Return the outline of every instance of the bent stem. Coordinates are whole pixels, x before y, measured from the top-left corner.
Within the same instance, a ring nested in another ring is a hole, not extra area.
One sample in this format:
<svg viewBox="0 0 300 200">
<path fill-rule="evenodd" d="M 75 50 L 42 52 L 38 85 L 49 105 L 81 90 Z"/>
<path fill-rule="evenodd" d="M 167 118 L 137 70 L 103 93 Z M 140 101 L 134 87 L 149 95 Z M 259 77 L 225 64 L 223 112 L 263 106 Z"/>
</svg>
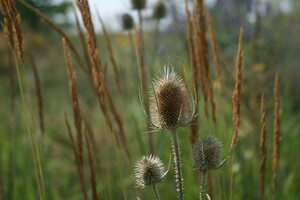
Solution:
<svg viewBox="0 0 300 200">
<path fill-rule="evenodd" d="M 153 190 L 155 195 L 155 199 L 158 200 L 160 200 L 159 193 L 157 189 L 155 184 L 151 185 L 153 186 Z"/>
<path fill-rule="evenodd" d="M 179 200 L 183 200 L 183 182 L 181 166 L 180 149 L 178 142 L 178 139 L 176 129 L 171 129 L 171 136 L 173 149 L 174 159 L 175 171 L 176 187 L 177 185 L 178 198 Z"/>
<path fill-rule="evenodd" d="M 206 198 L 205 185 L 206 181 L 206 177 L 207 171 L 205 170 L 206 171 L 201 171 L 201 177 L 200 192 L 200 200 L 205 200 Z"/>
</svg>

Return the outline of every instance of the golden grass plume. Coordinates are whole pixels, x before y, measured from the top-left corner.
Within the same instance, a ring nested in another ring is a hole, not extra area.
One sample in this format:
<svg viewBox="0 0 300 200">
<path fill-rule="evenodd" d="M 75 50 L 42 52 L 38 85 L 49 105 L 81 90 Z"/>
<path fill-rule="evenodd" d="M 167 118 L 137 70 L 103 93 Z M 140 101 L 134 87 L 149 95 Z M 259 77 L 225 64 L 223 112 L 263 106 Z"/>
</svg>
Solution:
<svg viewBox="0 0 300 200">
<path fill-rule="evenodd" d="M 279 146 L 280 148 L 280 142 L 281 138 L 280 133 L 280 103 L 279 84 L 279 77 L 278 73 L 276 73 L 274 83 L 274 115 L 273 134 L 273 183 L 272 187 L 274 196 L 277 189 L 278 165 L 279 158 L 280 152 Z"/>
<path fill-rule="evenodd" d="M 260 199 L 262 200 L 264 199 L 265 183 L 266 165 L 266 155 L 267 151 L 266 142 L 266 132 L 267 134 L 266 127 L 266 117 L 265 104 L 264 95 L 262 95 L 261 100 L 261 124 L 260 143 Z"/>
<path fill-rule="evenodd" d="M 238 47 L 238 53 L 236 61 L 236 80 L 234 89 L 232 97 L 233 107 L 233 116 L 234 134 L 232 140 L 231 147 L 234 148 L 236 147 L 238 139 L 238 131 L 240 124 L 240 100 L 242 81 L 242 73 L 243 75 L 242 66 L 242 44 L 243 32 L 243 28 L 241 28 L 240 31 Z"/>
</svg>

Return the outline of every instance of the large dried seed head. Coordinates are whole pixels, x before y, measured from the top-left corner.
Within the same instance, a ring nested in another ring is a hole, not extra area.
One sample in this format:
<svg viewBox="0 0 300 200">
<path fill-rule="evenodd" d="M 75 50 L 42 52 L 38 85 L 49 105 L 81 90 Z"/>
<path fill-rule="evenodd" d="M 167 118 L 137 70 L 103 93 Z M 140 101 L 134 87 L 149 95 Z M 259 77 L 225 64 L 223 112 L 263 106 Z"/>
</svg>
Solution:
<svg viewBox="0 0 300 200">
<path fill-rule="evenodd" d="M 165 17 L 167 13 L 167 9 L 165 3 L 163 1 L 159 1 L 154 5 L 153 12 L 153 18 L 157 19 L 161 19 Z"/>
<path fill-rule="evenodd" d="M 122 26 L 124 30 L 129 30 L 133 29 L 134 23 L 133 18 L 130 16 L 132 15 L 130 15 L 126 13 L 127 14 L 123 14 L 122 17 Z"/>
<path fill-rule="evenodd" d="M 152 155 L 148 156 L 144 156 L 140 158 L 137 162 L 135 166 L 135 174 L 136 182 L 139 187 L 144 187 L 148 185 L 155 184 L 161 182 L 164 176 L 164 169 L 162 161 L 156 156 Z"/>
<path fill-rule="evenodd" d="M 165 129 L 175 128 L 179 126 L 185 126 L 189 122 L 191 117 L 190 100 L 188 92 L 186 87 L 183 81 L 180 76 L 175 73 L 171 68 L 165 67 L 164 72 L 161 76 L 156 79 L 153 84 L 153 88 L 151 96 L 151 100 L 150 109 L 152 122 L 156 127 L 161 128 L 167 128 Z"/>
<path fill-rule="evenodd" d="M 131 0 L 132 8 L 136 10 L 141 10 L 145 8 L 146 4 L 146 0 Z"/>
<path fill-rule="evenodd" d="M 218 139 L 212 136 L 208 136 L 201 140 L 199 139 L 195 144 L 193 149 L 193 153 L 192 157 L 194 162 L 194 168 L 203 171 L 216 169 L 219 165 L 221 161 L 220 162 L 221 150 L 222 144 L 221 143 Z"/>
</svg>

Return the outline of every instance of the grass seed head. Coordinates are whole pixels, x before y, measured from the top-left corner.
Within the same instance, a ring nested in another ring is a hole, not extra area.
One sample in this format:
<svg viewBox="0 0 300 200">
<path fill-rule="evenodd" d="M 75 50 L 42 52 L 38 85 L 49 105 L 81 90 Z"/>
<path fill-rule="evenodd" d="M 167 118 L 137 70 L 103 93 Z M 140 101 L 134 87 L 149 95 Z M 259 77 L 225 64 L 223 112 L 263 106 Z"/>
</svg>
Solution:
<svg viewBox="0 0 300 200">
<path fill-rule="evenodd" d="M 192 115 L 190 107 L 190 100 L 189 96 L 188 91 L 181 77 L 177 74 L 171 69 L 165 66 L 164 73 L 154 81 L 153 86 L 151 97 L 151 101 L 150 108 L 152 123 L 156 126 L 160 128 L 167 128 L 165 129 L 175 128 L 179 126 L 185 126 L 189 121 Z"/>
<path fill-rule="evenodd" d="M 153 18 L 157 19 L 157 20 L 161 19 L 165 17 L 167 13 L 167 9 L 166 5 L 163 1 L 159 1 L 154 5 L 153 12 Z"/>
<path fill-rule="evenodd" d="M 145 8 L 146 4 L 146 0 L 131 0 L 132 8 L 136 10 L 141 10 Z"/>
<path fill-rule="evenodd" d="M 200 140 L 200 139 L 196 142 L 193 149 L 193 153 L 192 157 L 194 162 L 194 168 L 203 171 L 211 170 L 216 169 L 219 165 L 221 161 L 220 162 L 221 149 L 222 145 L 220 141 L 216 138 L 212 136 L 208 136 L 204 138 Z"/>
<path fill-rule="evenodd" d="M 140 158 L 137 162 L 135 166 L 135 174 L 136 182 L 138 186 L 143 188 L 143 187 L 161 182 L 165 174 L 163 164 L 161 160 L 156 156 L 152 155 L 148 156 L 144 156 Z"/>
<path fill-rule="evenodd" d="M 134 23 L 133 19 L 130 14 L 126 14 L 128 13 L 122 15 L 122 26 L 124 30 L 129 30 L 133 29 Z"/>
</svg>

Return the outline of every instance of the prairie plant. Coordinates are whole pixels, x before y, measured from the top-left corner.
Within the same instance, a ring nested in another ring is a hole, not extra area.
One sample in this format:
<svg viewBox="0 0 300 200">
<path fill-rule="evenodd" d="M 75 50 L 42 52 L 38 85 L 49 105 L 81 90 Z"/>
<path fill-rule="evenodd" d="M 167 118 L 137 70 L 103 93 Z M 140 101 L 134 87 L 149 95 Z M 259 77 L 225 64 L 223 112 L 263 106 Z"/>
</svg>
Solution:
<svg viewBox="0 0 300 200">
<path fill-rule="evenodd" d="M 178 139 L 177 134 L 177 128 L 189 125 L 192 121 L 194 119 L 195 113 L 191 111 L 191 102 L 188 91 L 181 77 L 174 72 L 174 70 L 167 66 L 164 69 L 164 73 L 155 80 L 152 86 L 153 88 L 150 101 L 150 110 L 151 118 L 150 122 L 157 130 L 166 129 L 170 130 L 173 150 L 175 170 L 175 176 L 177 188 L 178 195 L 178 199 L 183 200 L 183 181 L 181 165 L 180 148 Z"/>
<path fill-rule="evenodd" d="M 164 172 L 164 169 L 162 161 L 156 156 L 152 155 L 148 156 L 144 156 L 140 158 L 137 162 L 135 166 L 135 174 L 136 182 L 137 186 L 143 188 L 146 186 L 152 185 L 154 193 L 156 200 L 160 200 L 158 189 L 157 191 L 156 184 L 161 182 L 166 174 L 168 172 Z"/>
<path fill-rule="evenodd" d="M 200 170 L 201 174 L 200 193 L 200 200 L 203 200 L 207 198 L 210 199 L 209 195 L 207 194 L 205 190 L 206 180 L 206 175 L 209 169 L 210 170 L 214 170 L 218 169 L 223 166 L 227 158 L 222 161 L 221 160 L 222 143 L 216 138 L 212 136 L 207 136 L 206 138 L 200 139 L 194 144 L 192 157 L 193 161 L 193 168 L 197 170 Z"/>
</svg>

